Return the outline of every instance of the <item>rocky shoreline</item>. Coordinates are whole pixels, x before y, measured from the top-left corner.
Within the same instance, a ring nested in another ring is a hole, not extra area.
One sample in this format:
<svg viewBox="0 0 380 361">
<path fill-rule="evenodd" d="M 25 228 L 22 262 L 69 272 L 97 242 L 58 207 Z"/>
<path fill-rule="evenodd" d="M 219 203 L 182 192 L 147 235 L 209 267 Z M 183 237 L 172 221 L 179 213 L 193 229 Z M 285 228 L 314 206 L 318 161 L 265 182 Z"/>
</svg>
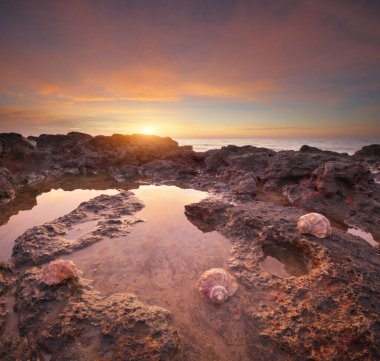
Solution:
<svg viewBox="0 0 380 361">
<path fill-rule="evenodd" d="M 85 349 L 91 345 L 91 354 L 103 360 L 183 360 L 181 330 L 174 330 L 170 320 L 170 311 L 143 305 L 131 294 L 102 297 L 83 279 L 69 281 L 60 286 L 49 287 L 39 284 L 40 267 L 33 267 L 108 237 L 126 235 L 138 219 L 133 215 L 144 205 L 127 190 L 142 184 L 172 185 L 211 192 L 210 199 L 186 206 L 186 217 L 203 232 L 216 230 L 232 241 L 232 256 L 228 264 L 238 282 L 251 294 L 250 303 L 240 305 L 246 321 L 248 353 L 256 360 L 374 360 L 380 358 L 380 250 L 378 245 L 373 247 L 360 238 L 346 233 L 347 226 L 354 226 L 371 233 L 376 241 L 380 242 L 380 187 L 378 178 L 380 165 L 380 145 L 368 146 L 352 155 L 324 151 L 304 145 L 297 151 L 276 152 L 265 148 L 229 146 L 205 152 L 194 152 L 189 146 L 181 147 L 169 138 L 136 135 L 92 136 L 80 133 L 23 138 L 19 133 L 0 134 L 0 184 L 1 224 L 19 210 L 32 208 L 39 193 L 63 184 L 74 189 L 84 184 L 125 189 L 116 196 L 101 196 L 84 203 L 71 213 L 47 224 L 34 227 L 16 239 L 12 257 L 6 264 L 0 264 L 0 359 L 9 360 L 23 359 L 44 360 L 47 354 L 58 360 L 75 360 L 86 359 Z M 279 278 L 263 270 L 260 264 L 267 255 L 286 259 L 288 252 L 302 260 L 307 273 L 298 277 Z M 295 227 L 298 217 L 310 211 L 323 213 L 333 224 L 333 235 L 324 239 L 298 233 Z M 15 302 L 20 340 L 3 339 L 1 332 L 7 319 L 6 298 L 11 287 L 16 287 Z M 74 240 L 66 236 L 72 226 L 84 222 L 96 222 L 96 229 Z M 265 292 L 275 300 L 269 305 L 261 304 L 256 295 Z"/>
</svg>

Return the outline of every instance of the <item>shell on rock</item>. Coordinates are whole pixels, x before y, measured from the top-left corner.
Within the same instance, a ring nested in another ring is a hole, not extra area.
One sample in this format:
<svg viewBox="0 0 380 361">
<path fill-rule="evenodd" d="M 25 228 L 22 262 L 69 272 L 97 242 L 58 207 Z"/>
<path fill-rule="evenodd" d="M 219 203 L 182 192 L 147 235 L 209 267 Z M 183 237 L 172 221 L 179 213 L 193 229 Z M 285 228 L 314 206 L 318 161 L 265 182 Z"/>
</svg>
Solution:
<svg viewBox="0 0 380 361">
<path fill-rule="evenodd" d="M 197 284 L 197 288 L 199 292 L 205 296 L 212 302 L 216 304 L 220 304 L 227 300 L 227 298 L 233 295 L 237 290 L 238 286 L 233 276 L 227 273 L 224 269 L 218 268 L 212 268 L 203 273 L 199 279 Z"/>
<path fill-rule="evenodd" d="M 41 281 L 48 285 L 56 285 L 61 283 L 65 280 L 73 278 L 78 277 L 81 273 L 72 261 L 58 259 L 51 262 L 43 268 Z"/>
<path fill-rule="evenodd" d="M 300 233 L 308 233 L 313 235 L 319 238 L 323 238 L 328 237 L 331 233 L 331 226 L 329 221 L 326 217 L 321 214 L 317 213 L 309 213 L 304 215 L 299 218 L 297 224 L 297 228 Z"/>
</svg>

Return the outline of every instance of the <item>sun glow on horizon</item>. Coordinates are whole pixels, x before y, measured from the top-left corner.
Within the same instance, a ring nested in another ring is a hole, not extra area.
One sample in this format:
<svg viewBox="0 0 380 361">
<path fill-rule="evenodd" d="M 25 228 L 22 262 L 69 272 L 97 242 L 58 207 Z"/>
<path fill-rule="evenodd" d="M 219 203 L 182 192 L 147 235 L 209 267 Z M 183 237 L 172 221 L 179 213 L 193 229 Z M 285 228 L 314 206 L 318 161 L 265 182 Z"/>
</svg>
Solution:
<svg viewBox="0 0 380 361">
<path fill-rule="evenodd" d="M 155 129 L 154 128 L 149 126 L 146 126 L 141 129 L 141 133 L 147 135 L 155 135 L 157 133 Z"/>
</svg>

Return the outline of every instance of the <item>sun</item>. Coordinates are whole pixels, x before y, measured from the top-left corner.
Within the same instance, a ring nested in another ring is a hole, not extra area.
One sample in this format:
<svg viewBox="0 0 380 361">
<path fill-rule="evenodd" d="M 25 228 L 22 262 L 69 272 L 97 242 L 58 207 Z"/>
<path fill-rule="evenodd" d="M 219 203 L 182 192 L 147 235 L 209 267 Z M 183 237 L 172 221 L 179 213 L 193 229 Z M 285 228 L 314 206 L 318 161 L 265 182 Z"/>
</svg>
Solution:
<svg viewBox="0 0 380 361">
<path fill-rule="evenodd" d="M 145 128 L 144 126 L 141 130 L 141 133 L 147 135 L 154 135 L 156 132 L 154 128 L 147 126 Z"/>
</svg>

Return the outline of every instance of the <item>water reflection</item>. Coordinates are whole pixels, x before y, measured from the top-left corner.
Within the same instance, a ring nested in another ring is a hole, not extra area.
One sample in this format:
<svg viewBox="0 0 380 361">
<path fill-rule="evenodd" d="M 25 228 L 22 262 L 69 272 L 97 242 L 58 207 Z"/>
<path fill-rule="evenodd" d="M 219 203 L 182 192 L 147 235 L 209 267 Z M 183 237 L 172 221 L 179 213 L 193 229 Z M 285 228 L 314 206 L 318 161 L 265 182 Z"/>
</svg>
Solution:
<svg viewBox="0 0 380 361">
<path fill-rule="evenodd" d="M 347 233 L 352 235 L 360 237 L 372 246 L 377 246 L 378 244 L 378 242 L 376 242 L 371 233 L 365 231 L 355 226 L 352 226 L 348 228 Z"/>
<path fill-rule="evenodd" d="M 6 261 L 11 255 L 15 239 L 31 227 L 53 220 L 68 213 L 78 207 L 80 203 L 88 200 L 101 194 L 106 194 L 110 195 L 119 193 L 116 189 L 104 190 L 88 190 L 78 189 L 71 191 L 65 191 L 61 189 L 56 189 L 42 194 L 37 197 L 36 204 L 31 210 L 21 211 L 10 218 L 8 222 L 0 227 L 0 261 Z"/>
<path fill-rule="evenodd" d="M 270 256 L 267 256 L 260 264 L 263 270 L 264 270 L 270 273 L 279 277 L 285 278 L 291 276 L 285 269 L 285 265 L 275 258 Z"/>
<path fill-rule="evenodd" d="M 262 247 L 264 253 L 266 257 L 260 264 L 263 269 L 268 272 L 279 277 L 285 277 L 294 276 L 299 277 L 308 273 L 308 268 L 304 258 L 303 253 L 294 247 L 284 247 L 276 245 L 269 245 L 269 244 Z"/>
<path fill-rule="evenodd" d="M 241 317 L 241 303 L 245 291 L 241 286 L 236 295 L 220 306 L 212 305 L 198 295 L 195 286 L 198 277 L 206 270 L 213 267 L 227 267 L 227 261 L 230 255 L 230 242 L 217 232 L 204 233 L 189 222 L 184 215 L 184 206 L 189 203 L 198 202 L 207 196 L 207 193 L 168 186 L 144 186 L 134 192 L 147 206 L 136 215 L 147 221 L 136 225 L 127 237 L 100 242 L 66 257 L 74 261 L 85 277 L 93 280 L 94 288 L 107 295 L 119 292 L 130 292 L 136 294 L 143 303 L 161 306 L 168 309 L 174 316 L 175 325 L 185 339 L 183 360 L 249 360 L 246 353 L 244 321 Z"/>
</svg>

